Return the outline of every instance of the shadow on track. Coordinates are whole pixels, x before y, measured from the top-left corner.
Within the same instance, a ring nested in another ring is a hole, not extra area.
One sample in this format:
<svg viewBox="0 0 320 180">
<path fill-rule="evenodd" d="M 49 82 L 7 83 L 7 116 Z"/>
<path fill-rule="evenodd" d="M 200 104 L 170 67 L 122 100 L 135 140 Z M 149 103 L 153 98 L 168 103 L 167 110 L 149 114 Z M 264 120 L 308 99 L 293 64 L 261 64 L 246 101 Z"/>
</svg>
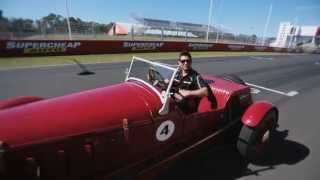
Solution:
<svg viewBox="0 0 320 180">
<path fill-rule="evenodd" d="M 248 169 L 249 162 L 244 159 L 237 151 L 236 148 L 230 146 L 219 148 L 212 148 L 202 153 L 197 155 L 191 159 L 187 159 L 179 162 L 173 167 L 165 173 L 159 176 L 158 179 L 199 179 L 204 180 L 208 179 L 231 180 L 250 175 L 261 175 L 262 172 L 275 169 L 277 165 L 285 164 L 289 165 L 293 165 L 300 162 L 308 156 L 310 151 L 307 147 L 297 142 L 285 139 L 288 134 L 288 130 L 283 131 L 277 131 L 275 134 L 274 140 L 264 158 L 259 161 L 251 163 L 258 166 L 255 170 Z"/>
</svg>

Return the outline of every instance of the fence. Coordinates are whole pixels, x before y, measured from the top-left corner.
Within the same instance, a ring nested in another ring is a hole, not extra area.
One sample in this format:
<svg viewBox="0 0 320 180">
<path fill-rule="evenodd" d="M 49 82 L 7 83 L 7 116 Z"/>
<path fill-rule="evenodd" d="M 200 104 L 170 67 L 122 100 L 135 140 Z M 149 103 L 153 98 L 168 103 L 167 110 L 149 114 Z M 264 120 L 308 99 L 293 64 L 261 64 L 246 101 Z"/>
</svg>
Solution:
<svg viewBox="0 0 320 180">
<path fill-rule="evenodd" d="M 137 22 L 133 24 L 125 23 L 115 23 L 113 22 L 105 24 L 84 21 L 78 18 L 73 17 L 69 18 L 70 26 L 70 37 L 69 35 L 67 19 L 60 15 L 50 14 L 49 15 L 40 19 L 35 21 L 28 19 L 8 19 L 4 17 L 0 17 L 0 23 L 2 27 L 0 29 L 0 39 L 5 40 L 130 40 L 163 41 L 173 41 L 196 42 L 227 43 L 261 45 L 261 39 L 255 35 L 246 35 L 233 33 L 221 28 L 211 27 L 209 28 L 208 39 L 206 38 L 208 26 L 188 23 L 169 22 L 168 26 L 165 21 L 162 25 L 158 23 L 156 27 L 151 23 Z M 116 33 L 118 27 L 126 30 L 125 33 Z M 268 45 L 268 40 L 265 45 Z"/>
</svg>

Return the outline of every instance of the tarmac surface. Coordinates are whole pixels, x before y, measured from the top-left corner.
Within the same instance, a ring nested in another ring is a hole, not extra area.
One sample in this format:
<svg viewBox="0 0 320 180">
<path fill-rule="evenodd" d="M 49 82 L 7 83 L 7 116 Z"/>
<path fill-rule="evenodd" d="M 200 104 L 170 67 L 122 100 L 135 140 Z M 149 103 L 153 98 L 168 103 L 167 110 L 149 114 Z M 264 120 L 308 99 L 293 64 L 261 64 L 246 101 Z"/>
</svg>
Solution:
<svg viewBox="0 0 320 180">
<path fill-rule="evenodd" d="M 166 179 L 190 179 L 249 180 L 254 179 L 265 180 L 269 179 L 312 180 L 319 179 L 320 175 L 319 169 L 320 165 L 320 110 L 319 106 L 320 98 L 320 55 L 287 55 L 285 56 L 223 57 L 207 58 L 197 58 L 193 60 L 193 66 L 198 72 L 209 75 L 234 74 L 239 76 L 245 81 L 255 86 L 253 93 L 254 100 L 264 99 L 270 101 L 278 107 L 280 113 L 277 137 L 267 159 L 256 163 L 249 163 L 242 158 L 235 149 L 229 147 L 215 148 L 209 148 L 194 159 L 178 163 L 163 175 Z M 16 96 L 38 96 L 48 98 L 65 95 L 70 93 L 113 84 L 123 81 L 125 76 L 125 71 L 129 66 L 129 62 L 120 62 L 118 63 L 107 63 L 84 65 L 88 70 L 95 73 L 90 75 L 77 75 L 83 70 L 77 65 L 55 66 L 36 68 L 23 68 L 4 70 L 0 70 L 0 100 Z M 164 63 L 177 63 L 167 59 Z"/>
</svg>

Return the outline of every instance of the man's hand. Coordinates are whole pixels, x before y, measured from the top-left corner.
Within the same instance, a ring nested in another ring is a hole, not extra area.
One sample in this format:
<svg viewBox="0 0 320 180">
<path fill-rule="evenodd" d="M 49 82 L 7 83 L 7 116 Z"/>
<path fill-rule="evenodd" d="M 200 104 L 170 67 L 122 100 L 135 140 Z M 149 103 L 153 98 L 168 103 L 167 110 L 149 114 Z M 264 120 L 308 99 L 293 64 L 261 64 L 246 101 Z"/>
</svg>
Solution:
<svg viewBox="0 0 320 180">
<path fill-rule="evenodd" d="M 181 102 L 179 101 L 183 100 L 184 96 L 182 96 L 182 95 L 178 93 L 174 93 L 173 95 L 175 100 L 177 101 L 175 102 Z"/>
<path fill-rule="evenodd" d="M 189 90 L 187 90 L 179 89 L 179 93 L 184 97 L 187 97 L 191 95 L 191 91 Z"/>
</svg>

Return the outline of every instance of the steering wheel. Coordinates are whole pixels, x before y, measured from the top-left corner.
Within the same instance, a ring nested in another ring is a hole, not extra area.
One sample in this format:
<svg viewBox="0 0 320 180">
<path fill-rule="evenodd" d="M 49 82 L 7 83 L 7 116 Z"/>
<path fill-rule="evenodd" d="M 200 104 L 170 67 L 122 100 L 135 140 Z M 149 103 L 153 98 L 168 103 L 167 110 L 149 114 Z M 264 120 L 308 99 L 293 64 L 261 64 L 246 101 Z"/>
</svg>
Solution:
<svg viewBox="0 0 320 180">
<path fill-rule="evenodd" d="M 157 71 L 153 68 L 151 68 L 153 67 L 149 68 L 147 78 L 148 76 L 148 79 L 151 83 L 153 86 L 156 86 L 162 89 L 166 89 L 166 83 L 164 77 Z"/>
</svg>

